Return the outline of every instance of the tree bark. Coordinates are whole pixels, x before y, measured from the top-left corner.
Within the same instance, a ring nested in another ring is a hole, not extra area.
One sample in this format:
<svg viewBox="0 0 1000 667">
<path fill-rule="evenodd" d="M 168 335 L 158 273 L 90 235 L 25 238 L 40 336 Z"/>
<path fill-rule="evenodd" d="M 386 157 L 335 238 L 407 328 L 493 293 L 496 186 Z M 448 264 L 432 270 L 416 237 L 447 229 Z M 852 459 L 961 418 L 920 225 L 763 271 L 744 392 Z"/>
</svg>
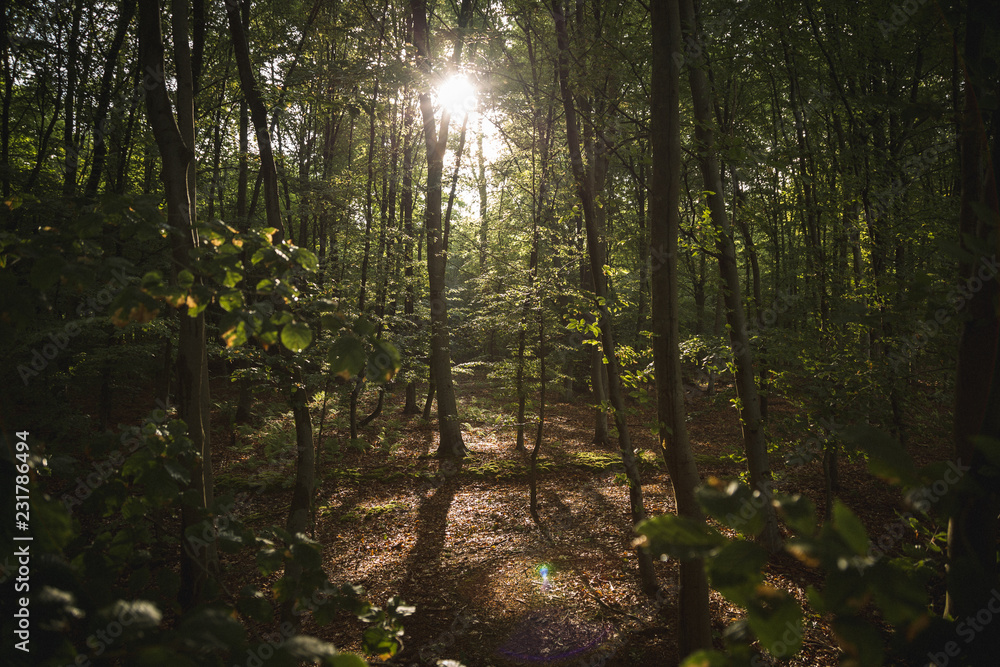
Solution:
<svg viewBox="0 0 1000 667">
<path fill-rule="evenodd" d="M 620 379 L 620 374 L 607 300 L 607 294 L 601 248 L 592 178 L 587 177 L 581 151 L 581 140 L 573 98 L 569 85 L 569 42 L 562 0 L 553 0 L 550 7 L 554 20 L 557 40 L 559 85 L 566 121 L 570 160 L 578 197 L 582 203 L 587 245 L 600 319 L 599 324 L 604 356 L 607 360 L 607 371 L 610 400 L 619 437 L 619 445 L 628 482 L 631 516 L 634 526 L 642 521 L 645 516 L 640 479 L 626 421 L 626 411 Z M 638 560 L 641 586 L 650 595 L 658 588 L 650 554 L 639 547 L 635 552 Z"/>
<path fill-rule="evenodd" d="M 273 242 L 278 243 L 284 238 L 284 226 L 281 218 L 277 176 L 264 102 L 258 89 L 249 51 L 249 47 L 239 5 L 235 2 L 225 2 L 228 21 L 243 94 L 250 112 L 250 118 L 253 124 L 258 145 L 265 198 L 265 209 L 267 224 L 278 231 L 272 236 Z"/>
<path fill-rule="evenodd" d="M 775 510 L 771 504 L 771 476 L 753 362 L 740 288 L 739 273 L 731 227 L 723 198 L 723 187 L 715 145 L 710 89 L 702 62 L 688 62 L 688 69 L 695 119 L 695 135 L 698 146 L 699 164 L 705 188 L 709 192 L 708 201 L 712 222 L 717 230 L 717 249 L 721 275 L 725 284 L 724 296 L 732 350 L 735 366 L 736 383 L 745 448 L 752 487 L 767 500 L 760 509 L 764 514 L 764 528 L 760 537 L 761 544 L 771 553 L 778 551 L 782 543 Z M 689 43 L 701 44 L 693 0 L 680 0 L 680 21 Z"/>
<path fill-rule="evenodd" d="M 144 71 L 156 80 L 146 87 L 146 107 L 149 120 L 163 163 L 162 177 L 167 204 L 167 222 L 177 231 L 172 238 L 173 279 L 176 283 L 177 272 L 191 266 L 190 252 L 198 246 L 198 235 L 192 224 L 194 200 L 188 176 L 194 160 L 193 148 L 183 139 L 184 135 L 193 136 L 193 110 L 179 110 L 175 119 L 164 80 L 164 50 L 160 27 L 160 8 L 158 0 L 140 0 L 139 5 L 139 58 Z M 211 492 L 206 483 L 204 469 L 211 461 L 205 391 L 207 376 L 204 312 L 193 318 L 181 312 L 177 365 L 178 374 L 177 391 L 179 417 L 186 423 L 188 436 L 202 459 L 191 471 L 191 487 L 197 504 L 182 507 L 181 528 L 182 534 L 180 604 L 188 610 L 202 599 L 208 568 L 208 552 L 188 548 L 184 530 L 198 522 L 209 505 Z M 178 90 L 191 84 L 191 70 L 177 63 Z M 175 42 L 188 43 L 184 21 L 177 21 L 173 26 L 183 32 L 173 36 Z"/>
<path fill-rule="evenodd" d="M 944 615 L 955 618 L 973 617 L 984 609 L 997 584 L 997 541 L 1000 500 L 987 458 L 974 446 L 976 436 L 1000 441 L 1000 324 L 995 305 L 1000 294 L 1000 279 L 996 273 L 986 278 L 982 277 L 984 262 L 961 260 L 959 277 L 963 290 L 973 276 L 982 281 L 982 288 L 972 293 L 966 308 L 969 314 L 963 325 L 959 344 L 954 423 L 955 451 L 959 465 L 969 466 L 970 483 L 957 488 L 956 511 L 950 518 L 948 529 L 947 595 Z M 965 46 L 966 75 L 960 136 L 961 200 L 959 226 L 963 241 L 976 238 L 984 244 L 997 233 L 990 223 L 1000 215 L 995 170 L 1000 153 L 995 137 L 988 137 L 985 113 L 993 113 L 989 125 L 1000 121 L 1000 112 L 980 111 L 980 100 L 987 94 L 996 94 L 995 78 L 970 80 L 969 73 L 984 72 L 985 26 L 1000 24 L 1000 13 L 995 5 L 987 0 L 970 0 L 967 10 L 968 24 Z M 998 641 L 997 633 L 987 633 L 993 638 L 975 647 L 978 665 L 995 658 Z"/>
<path fill-rule="evenodd" d="M 91 198 L 96 196 L 104 169 L 107 152 L 107 115 L 110 104 L 112 85 L 120 51 L 135 11 L 135 0 L 124 0 L 121 4 L 118 20 L 113 38 L 108 50 L 98 98 L 98 103 L 94 121 L 94 138 L 93 161 L 84 192 L 86 197 Z"/>
<path fill-rule="evenodd" d="M 652 170 L 649 194 L 650 222 L 651 297 L 654 367 L 656 386 L 659 447 L 670 476 L 678 515 L 704 522 L 704 516 L 694 494 L 700 480 L 687 434 L 679 348 L 679 310 L 677 264 L 681 160 L 679 108 L 679 69 L 670 56 L 682 51 L 678 0 L 656 0 L 651 4 L 652 38 L 651 126 Z M 682 658 L 697 649 L 712 648 L 708 584 L 703 559 L 680 562 L 680 589 L 677 619 L 679 654 Z"/>
<path fill-rule="evenodd" d="M 447 109 L 443 110 L 438 131 L 430 91 L 423 91 L 419 97 L 426 146 L 427 168 L 427 191 L 425 197 L 425 221 L 431 319 L 431 371 L 437 395 L 439 439 L 438 457 L 462 458 L 467 452 L 462 438 L 451 368 L 447 302 L 445 288 L 446 251 L 442 226 L 442 182 L 443 160 L 447 145 L 450 115 Z M 429 75 L 431 63 L 426 13 L 426 0 L 411 0 L 414 43 L 423 68 Z M 460 34 L 471 11 L 471 0 L 462 0 L 458 30 Z M 460 57 L 461 43 L 459 35 L 455 48 L 455 60 Z"/>
<path fill-rule="evenodd" d="M 79 49 L 80 25 L 83 8 L 83 0 L 76 0 L 72 12 L 70 37 L 67 51 L 68 57 L 66 66 L 67 78 L 66 96 L 63 98 L 64 108 L 63 139 L 64 146 L 63 187 L 63 196 L 71 197 L 75 194 L 78 169 L 78 154 L 79 150 L 74 139 L 76 124 L 75 106 L 77 102 L 77 87 L 79 75 L 79 70 L 77 63 Z"/>
</svg>

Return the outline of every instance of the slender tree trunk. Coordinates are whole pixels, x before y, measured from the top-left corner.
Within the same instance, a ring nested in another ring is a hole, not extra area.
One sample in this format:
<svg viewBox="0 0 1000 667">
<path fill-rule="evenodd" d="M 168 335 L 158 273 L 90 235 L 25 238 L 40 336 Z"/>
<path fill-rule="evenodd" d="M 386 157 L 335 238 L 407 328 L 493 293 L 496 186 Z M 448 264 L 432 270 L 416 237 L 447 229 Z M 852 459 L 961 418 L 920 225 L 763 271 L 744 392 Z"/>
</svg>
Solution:
<svg viewBox="0 0 1000 667">
<path fill-rule="evenodd" d="M 670 54 L 682 52 L 678 0 L 653 1 L 651 6 L 652 36 L 652 83 L 650 135 L 653 161 L 649 195 L 650 221 L 651 299 L 654 364 L 656 386 L 659 446 L 672 483 L 678 515 L 704 522 L 704 516 L 694 494 L 700 481 L 687 433 L 680 363 L 677 259 L 681 163 L 679 105 L 679 71 Z M 698 649 L 712 648 L 708 584 L 703 560 L 699 559 L 680 562 L 680 591 L 676 626 L 680 658 Z"/>
<path fill-rule="evenodd" d="M 11 173 L 9 159 L 10 137 L 10 109 L 13 96 L 13 65 L 12 61 L 9 36 L 10 30 L 10 20 L 9 13 L 11 8 L 8 4 L 0 13 L 0 55 L 3 77 L 3 83 L 2 114 L 0 114 L 0 181 L 2 181 L 2 194 L 4 198 L 10 197 L 11 183 Z"/>
<path fill-rule="evenodd" d="M 150 124 L 163 162 L 163 182 L 167 203 L 167 221 L 176 231 L 172 243 L 174 282 L 178 272 L 191 266 L 190 252 L 198 246 L 197 233 L 193 227 L 194 197 L 188 176 L 194 161 L 193 148 L 185 142 L 184 135 L 193 136 L 193 108 L 179 109 L 175 119 L 164 81 L 160 79 L 146 87 L 146 106 Z M 182 507 L 181 533 L 199 521 L 210 502 L 203 462 L 211 463 L 211 451 L 208 439 L 205 388 L 205 325 L 203 313 L 193 318 L 181 312 L 177 365 L 178 373 L 177 392 L 179 416 L 187 424 L 187 433 L 202 460 L 192 468 L 190 488 L 195 503 Z M 145 71 L 164 73 L 164 51 L 160 28 L 161 9 L 157 0 L 140 0 L 139 5 L 139 39 L 140 61 Z M 208 569 L 208 553 L 192 549 L 182 536 L 180 601 L 183 608 L 191 608 L 202 599 Z M 179 107 L 185 97 L 179 93 L 183 89 L 191 90 L 191 69 L 176 62 Z M 174 21 L 174 42 L 188 45 L 185 14 Z"/>
<path fill-rule="evenodd" d="M 76 0 L 73 7 L 71 22 L 71 30 L 67 52 L 68 57 L 66 66 L 67 80 L 66 94 L 63 99 L 64 107 L 63 140 L 64 145 L 63 192 L 64 197 L 72 197 L 76 191 L 76 182 L 78 170 L 78 156 L 79 150 L 76 144 L 74 135 L 76 128 L 75 106 L 77 102 L 77 87 L 79 75 L 78 59 L 80 32 L 80 25 L 83 8 L 83 0 Z"/>
<path fill-rule="evenodd" d="M 281 218 L 277 176 L 270 134 L 268 130 L 266 111 L 262 98 L 258 89 L 249 52 L 249 47 L 240 8 L 236 2 L 225 2 L 226 12 L 243 94 L 248 106 L 257 141 L 261 164 L 261 172 L 264 186 L 266 219 L 268 226 L 277 230 L 271 239 L 276 243 L 284 238 L 284 226 Z"/>
<path fill-rule="evenodd" d="M 717 248 L 722 278 L 725 284 L 726 312 L 735 367 L 737 391 L 740 402 L 740 413 L 751 484 L 767 500 L 760 509 L 764 514 L 764 528 L 760 537 L 762 545 L 772 553 L 780 549 L 782 542 L 775 511 L 770 502 L 771 493 L 771 475 L 757 389 L 752 355 L 740 288 L 739 273 L 731 227 L 723 198 L 723 188 L 715 145 L 710 90 L 702 61 L 687 64 L 694 109 L 696 139 L 699 145 L 699 162 L 705 188 L 710 192 L 708 200 L 712 221 L 717 230 Z M 701 44 L 693 0 L 680 0 L 680 17 L 687 39 L 695 44 Z"/>
<path fill-rule="evenodd" d="M 379 86 L 377 77 L 374 84 L 372 108 L 369 118 L 369 138 L 367 152 L 367 173 L 365 197 L 365 221 L 364 244 L 361 267 L 358 306 L 360 314 L 365 312 L 372 229 L 374 213 L 373 209 L 375 172 L 374 159 L 377 117 L 376 116 L 377 102 Z"/>
<path fill-rule="evenodd" d="M 93 162 L 85 188 L 85 197 L 92 198 L 96 196 L 104 169 L 107 152 L 107 114 L 110 106 L 111 92 L 115 70 L 117 69 L 120 50 L 135 12 L 135 0 L 124 0 L 121 4 L 115 31 L 105 62 L 94 122 L 94 139 Z"/>
<path fill-rule="evenodd" d="M 427 190 L 425 198 L 425 226 L 427 238 L 427 257 L 429 280 L 429 299 L 431 307 L 431 371 L 437 394 L 439 430 L 440 439 L 437 456 L 461 458 L 467 451 L 463 442 L 451 369 L 447 300 L 445 290 L 446 251 L 442 226 L 442 182 L 443 160 L 447 144 L 450 116 L 446 108 L 442 113 L 440 130 L 436 129 L 436 121 L 430 93 L 425 90 L 419 97 L 426 146 L 427 166 Z M 411 0 L 414 42 L 424 70 L 429 73 L 430 61 L 429 39 L 426 18 L 426 0 Z M 460 12 L 459 35 L 464 28 L 471 12 L 471 0 L 463 0 Z M 461 35 L 456 42 L 454 59 L 459 60 L 461 47 Z"/>
<path fill-rule="evenodd" d="M 590 186 L 594 179 L 587 179 L 581 151 L 581 141 L 573 98 L 569 85 L 569 42 L 564 11 L 560 0 L 553 0 L 550 7 L 554 20 L 557 40 L 559 85 L 566 121 L 570 159 L 578 196 L 582 203 L 588 251 L 595 288 L 595 294 L 601 318 L 599 323 L 604 355 L 608 359 L 607 370 L 610 400 L 619 437 L 619 445 L 628 482 L 631 516 L 634 526 L 645 518 L 640 477 L 626 421 L 626 409 L 620 379 L 619 365 L 615 347 L 607 298 L 594 192 Z M 658 587 L 649 552 L 637 547 L 636 554 L 638 560 L 641 585 L 646 592 L 651 594 Z"/>
<path fill-rule="evenodd" d="M 290 398 L 294 417 L 297 450 L 295 479 L 286 527 L 287 532 L 293 535 L 306 534 L 313 514 L 312 509 L 315 483 L 316 453 L 308 404 L 308 395 L 298 367 L 293 365 L 292 390 Z M 282 619 L 297 629 L 301 626 L 301 614 L 293 613 L 294 600 L 298 596 L 293 594 L 292 598 L 282 605 Z M 297 590 L 301 585 L 301 567 L 294 562 L 289 565 L 286 574 Z"/>
<path fill-rule="evenodd" d="M 413 219 L 413 154 L 412 131 L 413 123 L 412 106 L 407 97 L 406 108 L 404 112 L 404 123 L 406 130 L 403 149 L 402 184 L 400 203 L 403 227 L 403 253 L 405 293 L 404 298 L 404 315 L 411 330 L 416 329 L 418 324 L 414 311 L 415 301 L 413 242 L 414 238 Z M 406 385 L 406 402 L 403 414 L 417 414 L 421 412 L 416 400 L 416 384 L 411 378 Z"/>
</svg>

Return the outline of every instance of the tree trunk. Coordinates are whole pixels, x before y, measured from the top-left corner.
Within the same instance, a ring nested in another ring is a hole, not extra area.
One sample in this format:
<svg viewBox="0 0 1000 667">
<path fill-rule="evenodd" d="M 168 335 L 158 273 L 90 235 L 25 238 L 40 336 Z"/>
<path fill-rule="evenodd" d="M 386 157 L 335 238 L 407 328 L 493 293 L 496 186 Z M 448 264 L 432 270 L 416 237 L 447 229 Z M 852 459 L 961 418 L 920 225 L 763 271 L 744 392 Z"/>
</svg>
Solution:
<svg viewBox="0 0 1000 667">
<path fill-rule="evenodd" d="M 723 186 L 715 146 L 711 101 L 711 96 L 703 62 L 687 62 L 695 117 L 695 134 L 699 147 L 699 162 L 705 189 L 710 192 L 708 199 L 712 222 L 718 232 L 717 249 L 721 275 L 725 285 L 726 312 L 735 367 L 737 391 L 740 402 L 740 415 L 752 488 L 767 499 L 761 510 L 764 514 L 764 528 L 760 537 L 762 545 L 772 553 L 780 550 L 782 541 L 775 511 L 770 502 L 771 493 L 771 475 L 756 383 L 752 354 L 740 289 L 739 274 L 731 228 L 723 197 Z M 680 9 L 681 24 L 689 43 L 701 44 L 693 0 L 681 0 Z"/>
<path fill-rule="evenodd" d="M 640 479 L 626 421 L 626 413 L 607 299 L 606 281 L 604 277 L 601 246 L 597 225 L 597 214 L 592 179 L 586 176 L 581 150 L 581 143 L 574 102 L 569 86 L 569 42 L 564 11 L 560 0 L 553 0 L 550 7 L 555 23 L 558 51 L 558 76 L 566 123 L 571 165 L 578 195 L 583 207 L 587 246 L 595 288 L 595 294 L 601 318 L 599 323 L 604 355 L 607 360 L 607 371 L 610 400 L 619 437 L 619 445 L 628 482 L 631 516 L 634 526 L 642 521 L 645 516 Z M 650 595 L 658 588 L 650 554 L 639 547 L 636 551 L 642 588 Z"/>
<path fill-rule="evenodd" d="M 10 196 L 11 173 L 9 159 L 10 137 L 10 108 L 13 95 L 13 65 L 11 61 L 11 52 L 9 36 L 10 28 L 9 9 L 5 8 L 0 14 L 0 67 L 2 67 L 3 81 L 2 115 L 0 115 L 0 180 L 2 180 L 2 195 L 5 199 Z"/>
<path fill-rule="evenodd" d="M 79 51 L 80 25 L 83 8 L 83 0 L 76 0 L 72 10 L 71 31 L 67 50 L 68 58 L 66 66 L 67 80 L 66 94 L 63 100 L 64 106 L 63 141 L 64 145 L 63 188 L 63 196 L 68 197 L 74 196 L 76 189 L 76 181 L 78 170 L 78 150 L 74 136 L 76 126 L 75 119 L 75 106 L 77 102 L 77 87 L 79 75 L 79 69 L 77 65 L 77 59 Z"/>
<path fill-rule="evenodd" d="M 190 609 L 202 599 L 208 568 L 208 552 L 188 548 L 184 531 L 199 521 L 203 512 L 209 507 L 211 490 L 203 472 L 211 460 L 205 390 L 207 377 L 204 312 L 193 319 L 182 312 L 179 319 L 178 372 L 177 393 L 179 417 L 187 424 L 187 433 L 202 460 L 192 468 L 190 486 L 195 502 L 182 508 L 181 531 L 182 535 L 180 601 L 183 608 Z M 198 246 L 197 232 L 193 229 L 194 211 L 194 194 L 190 191 L 189 170 L 193 168 L 194 153 L 191 145 L 185 142 L 184 135 L 193 136 L 193 108 L 179 109 L 175 120 L 164 80 L 158 79 L 155 84 L 146 87 L 146 109 L 163 164 L 162 178 L 167 202 L 167 222 L 177 231 L 172 240 L 173 281 L 176 282 L 178 272 L 191 266 L 190 252 Z M 164 51 L 160 28 L 161 11 L 158 0 L 142 0 L 139 4 L 139 40 L 140 62 L 145 71 L 164 73 Z M 187 45 L 186 7 L 175 7 L 174 42 Z M 191 88 L 191 69 L 182 65 L 183 61 L 176 63 L 179 107 L 184 97 L 179 91 Z"/>
<path fill-rule="evenodd" d="M 315 448 L 313 438 L 312 425 L 308 407 L 308 395 L 298 367 L 293 365 L 291 384 L 292 389 L 290 400 L 294 417 L 297 451 L 295 480 L 286 527 L 287 532 L 293 535 L 306 533 L 313 515 L 312 508 L 313 503 L 315 472 Z M 301 585 L 301 567 L 293 562 L 288 568 L 286 575 L 292 582 L 296 592 L 282 607 L 282 618 L 284 622 L 290 622 L 297 630 L 301 625 L 301 614 L 293 614 L 294 601 Z"/>
<path fill-rule="evenodd" d="M 239 5 L 235 2 L 225 2 L 228 21 L 243 94 L 248 106 L 258 145 L 264 190 L 266 219 L 268 226 L 277 230 L 272 237 L 274 243 L 280 242 L 284 237 L 284 226 L 281 219 L 277 176 L 265 107 L 256 83 L 256 77 L 253 71 L 244 24 Z"/>
<path fill-rule="evenodd" d="M 651 296 L 654 366 L 656 386 L 659 446 L 672 483 L 678 515 L 704 522 L 704 516 L 694 494 L 700 480 L 687 434 L 679 348 L 679 310 L 677 266 L 681 158 L 679 108 L 679 71 L 670 54 L 682 52 L 678 0 L 651 4 L 652 55 L 651 127 L 652 171 L 649 195 L 650 221 Z M 696 650 L 712 648 L 708 584 L 703 559 L 680 562 L 680 588 L 676 632 L 681 658 Z"/>
<path fill-rule="evenodd" d="M 1000 440 L 1000 321 L 996 309 L 1000 284 L 995 265 L 991 276 L 984 275 L 985 257 L 982 262 L 963 260 L 960 265 L 960 285 L 964 290 L 974 276 L 982 282 L 982 288 L 972 293 L 966 306 L 969 316 L 963 323 L 959 345 L 954 422 L 955 451 L 958 464 L 969 467 L 970 484 L 956 487 L 956 510 L 950 519 L 948 529 L 948 574 L 945 616 L 957 618 L 973 617 L 987 607 L 997 583 L 997 541 L 1000 501 L 991 464 L 974 443 L 975 437 Z M 976 238 L 985 246 L 991 236 L 995 242 L 996 231 L 992 224 L 1000 213 L 997 196 L 995 169 L 1000 159 L 1000 147 L 994 138 L 991 147 L 984 128 L 1000 119 L 1000 112 L 980 110 L 980 100 L 997 93 L 993 77 L 973 81 L 966 77 L 960 135 L 961 201 L 959 224 L 963 242 Z M 965 44 L 966 72 L 986 71 L 985 26 L 996 27 L 1000 20 L 998 8 L 987 0 L 971 0 L 967 9 L 968 25 Z M 981 645 L 975 647 L 976 664 L 986 664 L 995 658 L 998 641 L 997 633 L 987 632 Z M 993 114 L 987 122 L 986 113 Z"/>
<path fill-rule="evenodd" d="M 411 330 L 419 326 L 414 312 L 415 300 L 413 243 L 414 236 L 413 224 L 413 179 L 412 106 L 407 96 L 403 96 L 407 101 L 403 120 L 406 130 L 403 148 L 402 180 L 400 202 L 403 229 L 404 297 L 404 315 Z M 406 384 L 406 402 L 403 414 L 420 414 L 421 411 L 416 401 L 416 383 L 411 379 Z"/>
<path fill-rule="evenodd" d="M 94 137 L 93 162 L 85 189 L 85 197 L 92 198 L 96 196 L 104 169 L 107 152 L 107 115 L 110 104 L 112 85 L 120 51 L 135 11 L 135 0 L 125 0 L 121 4 L 118 20 L 113 38 L 108 50 L 98 98 L 97 108 L 94 120 Z"/>
<path fill-rule="evenodd" d="M 437 393 L 439 432 L 440 438 L 437 455 L 441 457 L 462 458 L 467 451 L 463 442 L 451 369 L 447 303 L 445 289 L 446 252 L 442 226 L 442 182 L 443 160 L 447 144 L 450 116 L 446 108 L 442 113 L 439 130 L 435 128 L 436 122 L 430 91 L 419 94 L 419 99 L 426 145 L 427 167 L 427 190 L 425 198 L 425 225 L 427 240 L 427 257 L 429 280 L 429 299 L 431 307 L 431 370 Z M 411 0 L 414 41 L 422 66 L 428 74 L 431 63 L 426 15 L 426 0 Z M 471 12 L 471 0 L 463 0 L 460 12 L 459 35 Z M 460 36 L 455 45 L 455 60 L 459 57 L 461 46 Z"/>
</svg>

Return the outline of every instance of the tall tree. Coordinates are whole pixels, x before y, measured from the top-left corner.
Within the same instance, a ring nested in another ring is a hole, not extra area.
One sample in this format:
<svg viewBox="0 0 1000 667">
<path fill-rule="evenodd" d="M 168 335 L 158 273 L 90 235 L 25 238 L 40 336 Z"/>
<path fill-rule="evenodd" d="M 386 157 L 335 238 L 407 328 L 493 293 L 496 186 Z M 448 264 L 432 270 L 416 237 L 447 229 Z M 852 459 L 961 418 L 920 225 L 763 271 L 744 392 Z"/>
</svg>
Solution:
<svg viewBox="0 0 1000 667">
<path fill-rule="evenodd" d="M 742 297 L 734 240 L 724 199 L 724 190 L 715 141 L 712 97 L 704 60 L 700 57 L 704 50 L 693 0 L 680 0 L 680 20 L 688 46 L 686 59 L 692 96 L 699 167 L 707 191 L 712 223 L 717 233 L 717 253 L 724 290 L 725 306 L 735 370 L 740 416 L 752 488 L 766 499 L 761 508 L 765 519 L 760 541 L 769 551 L 776 552 L 782 543 L 775 511 L 769 500 L 771 495 L 771 475 L 753 361 Z"/>
<path fill-rule="evenodd" d="M 427 239 L 427 260 L 429 279 L 429 297 L 431 308 L 431 376 L 437 394 L 439 439 L 437 455 L 441 457 L 462 458 L 467 451 L 463 442 L 452 375 L 447 300 L 445 286 L 446 250 L 442 220 L 442 180 L 444 156 L 447 148 L 451 112 L 446 107 L 442 109 L 439 129 L 430 90 L 424 89 L 419 95 L 419 104 L 423 121 L 427 166 L 427 185 L 425 199 L 425 227 Z M 433 62 L 427 19 L 426 0 L 410 0 L 413 24 L 413 37 L 420 66 L 429 82 L 433 80 Z M 459 11 L 458 24 L 452 58 L 452 68 L 460 62 L 463 40 L 463 32 L 471 17 L 472 0 L 463 0 Z"/>
<path fill-rule="evenodd" d="M 651 5 L 652 64 L 650 141 L 652 150 L 652 171 L 649 191 L 651 279 L 651 316 L 659 445 L 673 488 L 678 515 L 702 522 L 704 517 L 694 492 L 700 481 L 687 433 L 680 363 L 677 257 L 679 220 L 681 159 L 679 109 L 679 68 L 671 56 L 682 51 L 678 0 L 655 0 Z M 680 657 L 712 645 L 708 585 L 703 559 L 681 561 L 677 629 Z"/>
<path fill-rule="evenodd" d="M 620 377 L 620 366 L 615 345 L 608 301 L 607 282 L 605 274 L 594 189 L 594 179 L 587 175 L 581 148 L 581 139 L 575 104 L 569 81 L 569 40 L 562 0 L 552 0 L 550 8 L 555 24 L 558 52 L 558 68 L 559 86 L 566 123 L 566 134 L 577 195 L 582 205 L 590 267 L 593 276 L 596 305 L 600 314 L 599 327 L 604 356 L 606 360 L 609 390 L 623 463 L 628 482 L 631 515 L 634 526 L 645 518 L 641 482 L 626 420 L 627 413 Z M 639 548 L 637 553 L 642 587 L 648 592 L 655 592 L 657 585 L 649 552 Z"/>
<path fill-rule="evenodd" d="M 173 43 L 178 46 L 174 65 L 177 79 L 178 101 L 176 118 L 163 75 L 165 71 L 164 50 L 160 24 L 161 11 L 158 0 L 139 0 L 139 61 L 144 71 L 157 74 L 159 78 L 146 87 L 145 101 L 149 122 L 163 162 L 162 177 L 167 206 L 167 221 L 173 230 L 171 242 L 173 275 L 172 280 L 176 285 L 179 272 L 192 269 L 192 253 L 199 245 L 199 236 L 195 225 L 195 195 L 189 175 L 194 165 L 194 145 L 193 73 L 185 53 L 189 45 L 186 19 L 188 7 L 183 0 L 173 0 Z M 186 311 L 189 306 L 182 306 L 179 320 L 178 371 L 177 393 L 179 417 L 186 423 L 188 436 L 202 459 L 191 472 L 191 489 L 197 504 L 185 504 L 182 514 L 181 528 L 182 542 L 186 529 L 201 520 L 199 509 L 206 510 L 211 504 L 211 477 L 206 480 L 205 471 L 210 471 L 211 456 L 207 388 L 207 360 L 204 311 L 192 318 Z M 187 609 L 201 600 L 206 579 L 208 550 L 182 549 L 180 603 Z"/>
<path fill-rule="evenodd" d="M 997 94 L 1000 86 L 994 71 L 985 65 L 990 53 L 986 48 L 987 28 L 1000 28 L 1000 7 L 984 0 L 971 0 L 968 5 L 964 55 L 965 59 L 964 108 L 959 121 L 961 200 L 959 223 L 962 242 L 968 254 L 961 260 L 959 280 L 962 287 L 981 281 L 981 289 L 971 292 L 959 343 L 954 421 L 955 453 L 959 461 L 970 467 L 971 484 L 959 488 L 958 507 L 948 524 L 948 591 L 944 615 L 956 618 L 972 617 L 984 609 L 996 590 L 1000 499 L 987 453 L 1000 445 L 1000 318 L 996 309 L 1000 292 L 1000 276 L 982 277 L 982 263 L 975 258 L 974 248 L 1000 243 L 997 226 L 1000 210 L 995 170 L 1000 161 L 1000 144 L 996 136 L 1000 111 L 987 108 L 982 101 Z M 976 648 L 979 659 L 994 658 L 998 641 L 994 632 L 992 643 Z"/>
</svg>

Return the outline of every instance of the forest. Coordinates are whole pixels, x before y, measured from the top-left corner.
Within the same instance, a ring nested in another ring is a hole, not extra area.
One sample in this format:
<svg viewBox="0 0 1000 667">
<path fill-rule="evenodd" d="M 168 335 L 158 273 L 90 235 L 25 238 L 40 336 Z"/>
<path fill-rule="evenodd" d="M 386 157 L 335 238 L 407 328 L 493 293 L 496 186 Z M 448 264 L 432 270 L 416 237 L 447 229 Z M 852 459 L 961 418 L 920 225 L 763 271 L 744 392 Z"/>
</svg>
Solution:
<svg viewBox="0 0 1000 667">
<path fill-rule="evenodd" d="M 1000 650 L 1000 208 L 994 166 L 1000 159 L 1000 2 L 972 0 L 6 0 L 0 18 L 0 450 L 0 663 L 13 666 L 614 666 L 914 665 L 925 667 L 995 666 Z"/>
</svg>

